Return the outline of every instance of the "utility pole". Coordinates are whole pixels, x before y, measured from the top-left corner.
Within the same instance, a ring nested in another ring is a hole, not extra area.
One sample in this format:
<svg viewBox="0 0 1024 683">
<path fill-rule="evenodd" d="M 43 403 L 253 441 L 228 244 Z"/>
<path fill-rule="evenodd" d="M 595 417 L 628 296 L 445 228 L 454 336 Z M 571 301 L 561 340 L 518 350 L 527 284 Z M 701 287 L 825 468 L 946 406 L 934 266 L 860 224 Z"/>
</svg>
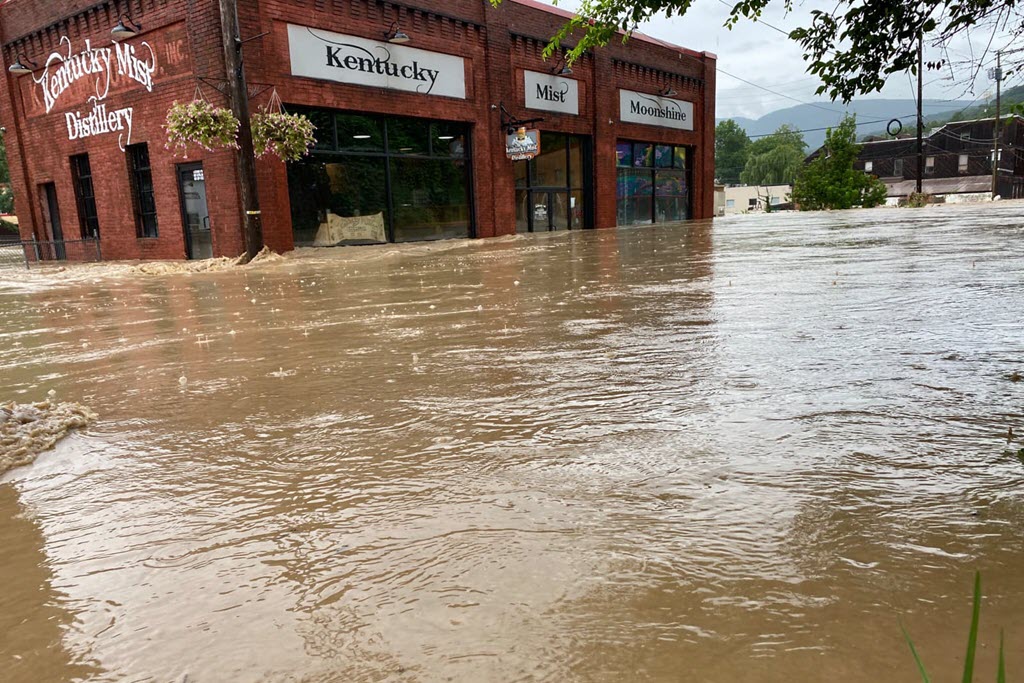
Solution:
<svg viewBox="0 0 1024 683">
<path fill-rule="evenodd" d="M 989 71 L 989 75 L 995 80 L 997 89 L 996 94 L 996 112 L 994 126 L 994 137 L 992 163 L 991 194 L 993 201 L 997 194 L 997 179 L 999 163 L 1000 145 L 999 134 L 1000 136 L 1000 109 L 1001 87 L 1002 72 L 1001 71 L 1001 53 L 997 50 L 997 66 Z"/>
<path fill-rule="evenodd" d="M 917 165 L 916 192 L 918 195 L 922 194 L 922 190 L 924 167 L 923 136 L 923 30 L 919 34 L 917 77 L 918 75 L 917 92 L 917 138 L 916 142 L 917 158 Z"/>
<path fill-rule="evenodd" d="M 248 90 L 245 78 L 242 52 L 243 42 L 240 35 L 237 6 L 237 0 L 220 0 L 220 13 L 228 90 L 232 111 L 240 123 L 238 137 L 238 161 L 240 181 L 240 193 L 243 215 L 243 232 L 246 251 L 249 260 L 255 257 L 263 247 L 262 229 L 257 190 L 254 154 L 250 118 Z"/>
</svg>

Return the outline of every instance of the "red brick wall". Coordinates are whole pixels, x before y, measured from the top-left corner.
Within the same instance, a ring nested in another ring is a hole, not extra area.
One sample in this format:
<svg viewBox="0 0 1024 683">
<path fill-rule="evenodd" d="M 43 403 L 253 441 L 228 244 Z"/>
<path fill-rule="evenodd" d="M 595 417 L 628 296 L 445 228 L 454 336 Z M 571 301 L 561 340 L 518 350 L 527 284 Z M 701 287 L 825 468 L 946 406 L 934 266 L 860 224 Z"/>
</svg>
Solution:
<svg viewBox="0 0 1024 683">
<path fill-rule="evenodd" d="M 7 128 L 17 212 L 24 238 L 46 238 L 39 184 L 53 182 L 56 186 L 63 230 L 66 240 L 80 236 L 79 214 L 73 187 L 69 156 L 88 152 L 94 181 L 103 257 L 109 259 L 184 258 L 185 244 L 176 177 L 176 164 L 199 161 L 204 164 L 215 253 L 236 255 L 243 250 L 238 227 L 239 213 L 234 152 L 207 153 L 196 149 L 188 159 L 178 158 L 165 148 L 164 116 L 173 102 L 191 100 L 196 90 L 195 74 L 223 74 L 223 60 L 217 3 L 180 0 L 146 0 L 144 8 L 137 0 L 131 3 L 131 15 L 144 27 L 139 35 L 127 41 L 141 51 L 145 41 L 154 49 L 158 68 L 151 93 L 136 81 L 115 81 L 105 102 L 109 111 L 130 105 L 134 110 L 131 142 L 148 144 L 156 194 L 158 238 L 137 238 L 126 155 L 119 149 L 117 132 L 69 141 L 65 113 L 73 110 L 86 114 L 93 108 L 86 100 L 92 81 L 83 79 L 61 96 L 50 113 L 46 113 L 39 96 L 40 88 L 29 75 L 17 76 L 4 71 L 0 93 L 0 120 Z M 30 0 L 12 0 L 0 8 L 5 67 L 22 54 L 38 64 L 37 76 L 50 53 L 68 51 L 60 42 L 61 35 L 70 38 L 72 52 L 83 51 L 87 38 L 95 48 L 112 45 L 110 31 L 119 15 L 113 3 L 67 3 L 66 18 L 54 24 L 54 6 Z M 221 105 L 225 99 L 212 87 L 204 86 L 206 97 Z"/>
<path fill-rule="evenodd" d="M 523 70 L 550 71 L 556 61 L 540 57 L 545 41 L 561 24 L 563 17 L 514 0 L 505 0 L 498 10 L 479 0 L 451 0 L 394 5 L 377 0 L 238 0 L 242 36 L 268 35 L 245 44 L 244 57 L 251 91 L 273 85 L 285 103 L 460 121 L 472 124 L 473 187 L 478 237 L 508 234 L 515 230 L 514 167 L 505 157 L 499 102 L 520 118 L 544 117 L 541 129 L 591 136 L 594 146 L 595 226 L 614 227 L 616 218 L 615 142 L 622 138 L 693 146 L 695 218 L 713 215 L 714 57 L 635 38 L 625 45 L 616 42 L 573 65 L 573 78 L 580 82 L 580 116 L 570 116 L 524 109 Z M 108 108 L 135 107 L 133 142 L 148 142 L 153 170 L 159 225 L 158 239 L 136 239 L 125 155 L 118 149 L 116 133 L 69 142 L 63 111 L 91 109 L 78 93 L 68 91 L 50 114 L 42 113 L 31 77 L 5 74 L 0 89 L 0 122 L 8 128 L 8 150 L 17 209 L 25 237 L 45 235 L 37 185 L 48 181 L 56 183 L 65 237 L 78 235 L 79 223 L 68 158 L 87 151 L 94 173 L 104 258 L 179 258 L 186 253 L 175 169 L 183 161 L 204 162 L 215 255 L 237 255 L 243 248 L 235 152 L 197 152 L 185 161 L 164 149 L 163 122 L 172 101 L 192 99 L 198 74 L 221 86 L 224 71 L 218 0 L 130 0 L 131 13 L 145 30 L 130 43 L 150 42 L 157 51 L 159 70 L 152 94 L 136 83 L 116 84 L 107 101 Z M 295 23 L 378 40 L 396 18 L 416 48 L 458 55 L 466 60 L 467 99 L 460 100 L 291 77 L 286 24 Z M 6 67 L 21 53 L 40 64 L 59 47 L 60 35 L 67 35 L 77 53 L 88 37 L 96 47 L 110 45 L 110 29 L 118 19 L 114 2 L 63 2 L 60 11 L 36 0 L 13 0 L 0 7 L 0 30 Z M 655 94 L 669 86 L 695 105 L 695 131 L 618 123 L 618 88 Z M 285 164 L 270 156 L 256 163 L 265 242 L 276 251 L 293 248 Z M 204 94 L 216 104 L 227 103 L 212 85 L 202 85 Z M 250 103 L 254 110 L 265 105 L 271 94 L 265 90 Z"/>
</svg>

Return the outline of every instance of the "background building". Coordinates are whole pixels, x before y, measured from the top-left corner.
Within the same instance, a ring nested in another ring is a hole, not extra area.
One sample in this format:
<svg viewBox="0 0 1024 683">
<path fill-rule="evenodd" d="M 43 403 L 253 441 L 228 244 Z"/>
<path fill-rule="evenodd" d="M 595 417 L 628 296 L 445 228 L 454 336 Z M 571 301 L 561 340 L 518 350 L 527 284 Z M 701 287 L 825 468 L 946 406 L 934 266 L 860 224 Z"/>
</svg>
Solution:
<svg viewBox="0 0 1024 683">
<path fill-rule="evenodd" d="M 479 0 L 425 1 L 415 4 L 366 0 L 238 0 L 243 50 L 253 110 L 266 105 L 275 91 L 289 111 L 306 113 L 317 126 L 317 149 L 306 159 L 288 165 L 271 156 L 257 161 L 258 189 L 265 243 L 279 252 L 297 245 L 419 240 L 649 223 L 713 216 L 715 57 L 639 36 L 624 45 L 617 41 L 566 68 L 561 54 L 544 61 L 541 50 L 569 14 L 529 0 L 505 0 L 498 10 Z M 224 106 L 227 80 L 218 0 L 69 0 L 57 6 L 32 0 L 9 0 L 0 7 L 5 66 L 24 64 L 32 73 L 6 72 L 0 98 L 0 120 L 8 129 L 8 152 L 23 240 L 98 238 L 105 258 L 199 258 L 244 252 L 237 156 L 233 150 L 202 151 L 182 160 L 166 150 L 163 123 L 171 103 L 202 97 Z M 540 155 L 532 161 L 511 161 L 506 155 L 506 137 L 521 126 L 539 131 Z M 114 39 L 110 33 L 117 22 L 140 26 L 136 36 Z"/>
<path fill-rule="evenodd" d="M 941 197 L 947 202 L 991 199 L 994 135 L 994 118 L 976 120 L 952 122 L 930 131 L 924 139 L 924 169 L 922 189 L 925 194 Z M 877 176 L 887 185 L 888 196 L 893 203 L 909 196 L 916 188 L 918 161 L 915 137 L 863 143 L 855 168 Z M 997 175 L 997 194 L 1004 198 L 1024 198 L 1024 125 L 1024 119 L 1015 115 L 1000 118 L 1000 151 Z"/>
<path fill-rule="evenodd" d="M 792 185 L 749 185 L 724 187 L 724 202 L 722 215 L 730 215 L 765 211 L 768 202 L 774 210 L 780 210 L 791 207 L 789 198 L 792 191 Z"/>
</svg>

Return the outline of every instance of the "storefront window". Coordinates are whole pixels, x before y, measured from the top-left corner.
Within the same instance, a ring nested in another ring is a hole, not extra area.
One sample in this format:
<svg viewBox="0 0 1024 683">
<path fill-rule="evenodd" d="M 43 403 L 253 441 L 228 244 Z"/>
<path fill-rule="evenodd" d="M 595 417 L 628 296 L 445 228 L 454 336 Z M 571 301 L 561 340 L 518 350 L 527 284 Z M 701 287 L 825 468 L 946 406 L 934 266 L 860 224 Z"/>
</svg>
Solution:
<svg viewBox="0 0 1024 683">
<path fill-rule="evenodd" d="M 587 199 L 589 192 L 589 183 L 586 169 L 589 151 L 589 140 L 583 137 L 541 131 L 541 154 L 532 161 L 515 162 L 516 210 L 516 232 L 534 232 L 585 228 L 588 224 Z"/>
<path fill-rule="evenodd" d="M 469 234 L 470 216 L 465 167 L 462 161 L 429 159 L 391 159 L 392 188 L 394 207 L 394 234 L 396 242 L 465 237 Z"/>
<path fill-rule="evenodd" d="M 315 152 L 303 160 L 288 164 L 289 187 L 295 243 L 320 246 L 467 237 L 471 235 L 470 165 L 467 144 L 470 129 L 466 124 L 397 117 L 381 117 L 316 110 L 297 110 L 318 124 Z"/>
<path fill-rule="evenodd" d="M 619 142 L 616 147 L 617 162 L 617 166 L 622 167 L 632 167 L 633 163 L 633 150 L 632 143 L 624 142 Z"/>
<path fill-rule="evenodd" d="M 617 195 L 618 204 L 617 219 L 618 225 L 639 225 L 689 219 L 691 214 L 689 189 L 690 169 L 686 147 L 643 143 L 618 142 L 617 147 L 617 160 L 618 172 Z M 627 158 L 632 155 L 631 164 Z"/>
</svg>

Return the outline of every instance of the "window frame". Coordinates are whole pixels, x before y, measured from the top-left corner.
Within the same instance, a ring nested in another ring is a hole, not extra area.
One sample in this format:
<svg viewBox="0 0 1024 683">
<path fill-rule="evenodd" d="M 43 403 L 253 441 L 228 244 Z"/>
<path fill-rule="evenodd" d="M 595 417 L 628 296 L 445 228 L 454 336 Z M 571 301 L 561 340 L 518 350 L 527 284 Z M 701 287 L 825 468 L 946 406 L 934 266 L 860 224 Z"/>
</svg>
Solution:
<svg viewBox="0 0 1024 683">
<path fill-rule="evenodd" d="M 88 153 L 75 154 L 69 158 L 76 201 L 81 235 L 81 239 L 100 238 L 100 229 L 97 204 L 90 159 Z"/>
<path fill-rule="evenodd" d="M 154 239 L 159 237 L 157 210 L 155 198 L 155 188 L 152 176 L 152 166 L 147 143 L 143 142 L 126 146 L 125 152 L 127 159 L 129 182 L 131 188 L 137 239 Z M 146 211 L 143 199 L 144 193 L 149 195 L 152 211 Z M 144 177 L 148 176 L 149 192 L 143 192 Z M 140 165 L 139 156 L 145 154 L 145 165 Z M 152 221 L 151 230 L 146 222 L 150 217 Z"/>
<path fill-rule="evenodd" d="M 316 163 L 330 163 L 330 159 L 346 158 L 375 158 L 383 161 L 385 206 L 386 217 L 385 232 L 388 243 L 396 243 L 396 211 L 394 185 L 392 178 L 393 162 L 410 159 L 459 162 L 465 166 L 466 197 L 469 211 L 468 237 L 476 237 L 478 228 L 474 182 L 472 139 L 475 125 L 471 122 L 385 114 L 323 107 L 295 106 L 286 105 L 288 111 L 308 116 L 319 115 L 330 118 L 330 130 L 317 129 L 317 143 L 306 160 Z M 339 137 L 338 119 L 345 116 L 359 116 L 368 119 L 381 133 L 380 149 L 342 149 L 342 141 Z M 417 121 L 427 126 L 428 139 L 427 153 L 406 153 L 397 147 L 392 149 L 388 124 L 394 121 L 409 122 Z M 459 153 L 454 153 L 452 141 L 462 137 L 462 146 L 455 146 Z M 440 151 L 446 143 L 449 148 Z M 457 134 L 449 137 L 454 130 Z M 321 137 L 327 138 L 322 144 Z"/>
<path fill-rule="evenodd" d="M 629 164 L 622 163 L 623 161 L 616 152 L 616 170 L 617 182 L 622 171 L 650 172 L 651 196 L 651 214 L 649 224 L 657 224 L 658 200 L 658 174 L 668 172 L 681 172 L 686 186 L 686 208 L 687 218 L 679 220 L 687 220 L 693 217 L 693 165 L 696 148 L 692 145 L 644 141 L 626 138 L 616 139 L 616 151 L 621 146 L 629 145 L 633 153 Z M 657 151 L 659 147 L 667 147 L 671 149 L 671 163 L 667 166 L 658 166 Z M 637 151 L 640 147 L 650 149 L 650 163 L 637 163 Z M 683 150 L 683 159 L 679 155 L 679 150 Z M 617 196 L 617 203 L 622 199 Z"/>
</svg>

